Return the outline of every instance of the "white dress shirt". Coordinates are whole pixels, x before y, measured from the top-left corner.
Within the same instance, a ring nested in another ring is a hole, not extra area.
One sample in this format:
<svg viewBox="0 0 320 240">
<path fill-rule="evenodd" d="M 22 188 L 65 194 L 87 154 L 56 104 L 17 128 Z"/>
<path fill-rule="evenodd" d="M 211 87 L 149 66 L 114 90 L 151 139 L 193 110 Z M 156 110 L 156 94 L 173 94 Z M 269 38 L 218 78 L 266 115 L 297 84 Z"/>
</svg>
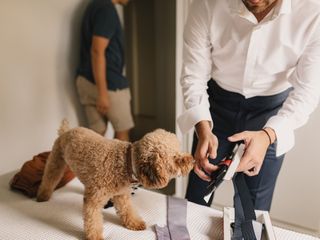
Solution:
<svg viewBox="0 0 320 240">
<path fill-rule="evenodd" d="M 280 0 L 271 12 L 259 23 L 255 17 L 245 6 L 241 0 L 195 0 L 191 8 L 185 28 L 184 37 L 184 47 L 183 66 L 181 82 L 186 110 L 178 119 L 179 126 L 184 133 L 190 130 L 197 123 L 202 120 L 209 120 L 214 128 L 210 114 L 208 96 L 206 92 L 208 80 L 212 77 L 221 87 L 229 91 L 240 93 L 246 98 L 272 95 L 282 92 L 290 87 L 294 88 L 276 116 L 271 117 L 264 126 L 274 129 L 277 136 L 277 156 L 281 155 L 291 149 L 294 144 L 294 130 L 306 123 L 310 115 L 318 104 L 320 92 L 320 0 Z"/>
</svg>

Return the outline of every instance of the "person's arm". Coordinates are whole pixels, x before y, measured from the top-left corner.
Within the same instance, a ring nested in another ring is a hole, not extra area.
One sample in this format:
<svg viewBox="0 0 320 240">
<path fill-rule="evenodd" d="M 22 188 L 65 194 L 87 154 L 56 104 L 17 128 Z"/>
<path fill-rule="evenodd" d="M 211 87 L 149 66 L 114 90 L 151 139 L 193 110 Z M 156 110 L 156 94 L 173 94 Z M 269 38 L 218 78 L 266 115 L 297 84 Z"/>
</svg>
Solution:
<svg viewBox="0 0 320 240">
<path fill-rule="evenodd" d="M 276 116 L 270 118 L 265 126 L 274 129 L 277 137 L 277 155 L 279 156 L 289 151 L 294 145 L 294 130 L 304 125 L 308 120 L 310 115 L 315 109 L 319 103 L 320 89 L 320 83 L 319 79 L 320 73 L 320 19 L 316 19 L 317 25 L 311 38 L 297 64 L 295 70 L 290 77 L 289 80 L 293 87 L 293 89 Z"/>
<path fill-rule="evenodd" d="M 217 138 L 211 132 L 213 125 L 209 109 L 209 104 L 207 91 L 207 83 L 211 77 L 211 71 L 212 67 L 211 54 L 212 47 L 210 41 L 209 29 L 210 25 L 209 7 L 207 5 L 207 1 L 201 0 L 195 0 L 192 5 L 187 21 L 184 32 L 183 68 L 182 73 L 181 82 L 186 110 L 178 119 L 179 126 L 183 133 L 187 132 L 195 126 L 199 141 L 194 155 L 196 162 L 194 170 L 197 175 L 204 180 L 209 181 L 210 179 L 207 175 L 218 168 L 208 162 L 208 155 L 212 158 L 216 158 L 218 142 Z"/>
<path fill-rule="evenodd" d="M 195 173 L 202 179 L 206 181 L 210 181 L 212 179 L 206 174 L 209 174 L 214 171 L 218 168 L 209 162 L 208 157 L 212 158 L 212 159 L 216 158 L 217 151 L 218 145 L 218 140 L 216 136 L 212 133 L 211 129 L 210 122 L 204 120 L 199 122 L 195 126 L 198 137 L 198 142 L 196 150 L 194 156 L 196 162 L 194 168 Z"/>
<path fill-rule="evenodd" d="M 92 20 L 93 28 L 93 33 L 91 49 L 91 61 L 93 72 L 95 82 L 98 90 L 97 109 L 100 113 L 105 114 L 110 106 L 108 95 L 107 76 L 107 67 L 106 50 L 109 44 L 109 43 L 116 31 L 117 14 L 111 2 L 110 4 L 106 4 L 97 10 Z"/>
<path fill-rule="evenodd" d="M 103 37 L 97 36 L 93 36 L 92 40 L 91 55 L 91 60 L 94 78 L 98 91 L 98 96 L 96 104 L 97 109 L 100 113 L 105 114 L 108 110 L 110 106 L 108 94 L 108 91 L 106 77 L 106 71 L 107 61 L 106 57 L 105 52 L 109 44 L 109 39 Z"/>
<path fill-rule="evenodd" d="M 270 135 L 272 144 L 277 139 L 276 155 L 279 156 L 289 151 L 294 146 L 294 130 L 300 127 L 306 123 L 310 115 L 315 109 L 319 102 L 320 90 L 320 83 L 319 79 L 320 73 L 320 20 L 317 18 L 313 27 L 313 34 L 311 34 L 310 40 L 300 58 L 294 71 L 290 77 L 289 80 L 293 87 L 293 89 L 277 114 L 269 119 L 264 127 Z M 249 132 L 242 132 L 230 137 L 229 140 L 234 141 L 245 140 L 246 144 L 246 150 L 239 166 L 238 171 L 244 171 L 249 175 L 254 175 L 258 174 L 263 162 L 267 148 L 269 145 L 266 133 L 262 131 Z M 255 171 L 248 172 L 253 166 Z"/>
</svg>

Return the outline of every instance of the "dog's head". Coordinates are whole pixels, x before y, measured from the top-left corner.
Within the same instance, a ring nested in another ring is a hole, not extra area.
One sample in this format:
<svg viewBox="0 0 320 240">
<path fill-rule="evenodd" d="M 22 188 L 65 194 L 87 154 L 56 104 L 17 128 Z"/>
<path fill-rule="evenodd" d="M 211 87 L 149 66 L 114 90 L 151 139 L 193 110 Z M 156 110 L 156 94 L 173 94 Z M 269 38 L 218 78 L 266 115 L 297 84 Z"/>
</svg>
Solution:
<svg viewBox="0 0 320 240">
<path fill-rule="evenodd" d="M 140 140 L 133 144 L 133 148 L 135 159 L 136 170 L 138 179 L 143 186 L 147 188 L 162 188 L 166 186 L 172 178 L 182 175 L 187 175 L 193 167 L 193 163 L 194 161 L 192 155 L 180 152 L 179 142 L 175 134 L 173 134 L 161 129 L 156 130 L 147 134 Z"/>
</svg>

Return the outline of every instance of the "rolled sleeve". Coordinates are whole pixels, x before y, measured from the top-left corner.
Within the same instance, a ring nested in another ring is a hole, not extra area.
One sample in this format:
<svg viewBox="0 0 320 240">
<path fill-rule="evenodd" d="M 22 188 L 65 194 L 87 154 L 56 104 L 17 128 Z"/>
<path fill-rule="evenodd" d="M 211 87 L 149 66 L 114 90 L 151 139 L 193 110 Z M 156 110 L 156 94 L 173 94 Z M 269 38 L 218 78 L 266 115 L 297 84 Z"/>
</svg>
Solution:
<svg viewBox="0 0 320 240">
<path fill-rule="evenodd" d="M 213 127 L 212 125 L 212 121 L 209 109 L 209 107 L 205 105 L 200 105 L 191 108 L 187 110 L 180 116 L 179 117 L 177 121 L 180 128 L 181 132 L 185 134 L 186 133 L 192 129 L 198 122 L 205 120 L 209 121 L 211 124 L 211 128 Z"/>
</svg>

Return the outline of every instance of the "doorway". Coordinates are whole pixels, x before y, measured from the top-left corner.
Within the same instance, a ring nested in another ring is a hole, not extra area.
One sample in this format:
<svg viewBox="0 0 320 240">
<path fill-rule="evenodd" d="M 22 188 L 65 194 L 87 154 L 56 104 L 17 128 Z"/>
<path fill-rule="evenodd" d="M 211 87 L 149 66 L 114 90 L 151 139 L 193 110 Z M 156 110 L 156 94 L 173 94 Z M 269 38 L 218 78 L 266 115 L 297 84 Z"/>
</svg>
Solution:
<svg viewBox="0 0 320 240">
<path fill-rule="evenodd" d="M 173 133 L 175 132 L 176 114 L 175 104 L 176 98 L 175 94 L 176 86 L 176 1 L 168 0 L 132 0 L 124 10 L 124 25 L 126 41 L 126 74 L 131 86 L 132 100 L 132 109 L 135 122 L 135 127 L 131 133 L 131 139 L 134 141 L 141 138 L 145 134 L 157 128 L 162 128 Z M 165 193 L 174 195 L 175 189 L 173 180 L 166 189 Z"/>
<path fill-rule="evenodd" d="M 175 38 L 176 32 L 175 25 L 175 1 L 169 0 L 134 0 L 129 3 L 124 12 L 126 43 L 126 55 L 127 63 L 126 67 L 127 76 L 131 83 L 131 87 L 133 108 L 132 108 L 136 126 L 132 133 L 132 139 L 138 139 L 148 132 L 159 127 L 175 133 L 175 75 L 176 71 L 175 58 Z"/>
</svg>

